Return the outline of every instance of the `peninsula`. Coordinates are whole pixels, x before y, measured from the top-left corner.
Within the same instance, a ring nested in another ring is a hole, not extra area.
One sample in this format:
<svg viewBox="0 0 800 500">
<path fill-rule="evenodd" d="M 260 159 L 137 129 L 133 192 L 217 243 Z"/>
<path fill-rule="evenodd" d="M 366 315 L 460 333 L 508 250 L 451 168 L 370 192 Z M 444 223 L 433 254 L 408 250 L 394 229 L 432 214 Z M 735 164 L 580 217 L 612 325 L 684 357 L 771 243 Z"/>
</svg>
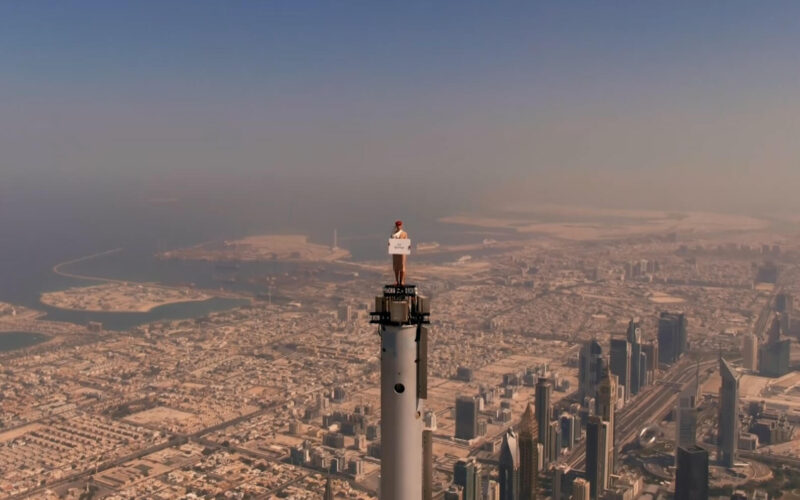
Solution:
<svg viewBox="0 0 800 500">
<path fill-rule="evenodd" d="M 169 304 L 186 302 L 203 301 L 210 299 L 211 295 L 186 287 L 176 288 L 157 285 L 119 282 L 85 287 L 75 287 L 64 290 L 42 293 L 40 300 L 43 304 L 62 309 L 95 312 L 148 312 L 157 307 Z"/>
</svg>

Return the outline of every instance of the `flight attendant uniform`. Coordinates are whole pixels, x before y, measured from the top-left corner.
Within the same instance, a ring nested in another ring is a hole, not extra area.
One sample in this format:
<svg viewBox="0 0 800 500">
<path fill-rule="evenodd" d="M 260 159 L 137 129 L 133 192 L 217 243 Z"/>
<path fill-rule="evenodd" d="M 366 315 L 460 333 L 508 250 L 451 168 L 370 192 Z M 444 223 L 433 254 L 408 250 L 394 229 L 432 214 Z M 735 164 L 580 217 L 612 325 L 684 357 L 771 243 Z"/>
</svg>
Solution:
<svg viewBox="0 0 800 500">
<path fill-rule="evenodd" d="M 393 263 L 393 268 L 397 285 L 404 285 L 406 267 L 406 255 L 392 255 Z M 402 225 L 399 225 L 391 235 L 391 239 L 408 239 L 407 233 L 402 229 Z"/>
</svg>

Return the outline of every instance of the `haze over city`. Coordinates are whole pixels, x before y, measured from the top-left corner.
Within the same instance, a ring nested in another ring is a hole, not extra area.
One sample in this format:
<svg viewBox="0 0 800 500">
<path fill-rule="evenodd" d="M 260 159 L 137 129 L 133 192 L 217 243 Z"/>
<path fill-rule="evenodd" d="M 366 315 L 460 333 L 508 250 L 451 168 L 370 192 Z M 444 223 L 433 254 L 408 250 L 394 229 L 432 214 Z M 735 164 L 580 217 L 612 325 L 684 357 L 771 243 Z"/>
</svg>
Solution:
<svg viewBox="0 0 800 500">
<path fill-rule="evenodd" d="M 800 354 L 793 298 L 800 292 L 800 5 L 796 2 L 408 2 L 100 1 L 0 2 L 0 498 L 346 498 L 391 500 L 800 498 Z"/>
</svg>

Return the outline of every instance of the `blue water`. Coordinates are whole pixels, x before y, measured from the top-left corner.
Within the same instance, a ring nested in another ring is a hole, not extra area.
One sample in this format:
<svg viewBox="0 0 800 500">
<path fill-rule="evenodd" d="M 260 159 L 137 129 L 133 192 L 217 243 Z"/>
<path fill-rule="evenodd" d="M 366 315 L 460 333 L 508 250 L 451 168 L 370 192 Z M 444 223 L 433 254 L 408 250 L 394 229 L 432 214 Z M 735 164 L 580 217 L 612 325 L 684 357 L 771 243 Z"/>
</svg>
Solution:
<svg viewBox="0 0 800 500">
<path fill-rule="evenodd" d="M 248 303 L 248 300 L 216 298 L 201 302 L 189 302 L 164 305 L 145 313 L 132 312 L 128 313 L 94 312 L 63 310 L 40 305 L 39 309 L 47 311 L 47 320 L 64 321 L 80 324 L 86 324 L 90 321 L 100 321 L 105 329 L 122 331 L 142 324 L 156 321 L 199 317 L 204 316 L 211 312 L 229 309 Z"/>
<path fill-rule="evenodd" d="M 27 347 L 46 341 L 49 337 L 43 334 L 26 332 L 0 332 L 0 352 L 10 351 Z"/>
<path fill-rule="evenodd" d="M 250 234 L 283 233 L 306 234 L 316 243 L 331 244 L 334 228 L 338 229 L 340 246 L 350 249 L 354 260 L 385 259 L 385 241 L 392 228 L 396 207 L 366 206 L 353 197 L 335 201 L 316 199 L 295 200 L 290 193 L 258 194 L 243 201 L 232 192 L 203 197 L 185 193 L 173 201 L 149 201 L 143 194 L 111 189 L 85 189 L 77 183 L 47 188 L 0 189 L 0 301 L 45 310 L 49 319 L 78 322 L 101 321 L 108 329 L 126 329 L 143 323 L 165 319 L 190 318 L 241 305 L 242 301 L 215 299 L 203 302 L 165 305 L 147 313 L 95 313 L 64 311 L 43 306 L 38 300 L 42 292 L 89 285 L 95 282 L 63 277 L 53 272 L 52 267 L 61 262 L 120 247 L 121 252 L 65 266 L 62 270 L 85 275 L 206 288 L 225 288 L 257 294 L 266 292 L 266 276 L 304 271 L 322 279 L 332 278 L 327 272 L 287 263 L 244 263 L 232 273 L 237 280 L 233 283 L 218 279 L 226 273 L 208 262 L 165 261 L 153 258 L 157 252 L 210 241 L 239 238 Z M 414 208 L 418 213 L 402 215 L 413 239 L 451 244 L 480 242 L 487 235 L 474 233 L 464 227 L 438 224 L 435 219 L 446 212 L 406 206 L 403 211 Z M 503 234 L 495 233 L 487 236 L 502 240 Z"/>
</svg>

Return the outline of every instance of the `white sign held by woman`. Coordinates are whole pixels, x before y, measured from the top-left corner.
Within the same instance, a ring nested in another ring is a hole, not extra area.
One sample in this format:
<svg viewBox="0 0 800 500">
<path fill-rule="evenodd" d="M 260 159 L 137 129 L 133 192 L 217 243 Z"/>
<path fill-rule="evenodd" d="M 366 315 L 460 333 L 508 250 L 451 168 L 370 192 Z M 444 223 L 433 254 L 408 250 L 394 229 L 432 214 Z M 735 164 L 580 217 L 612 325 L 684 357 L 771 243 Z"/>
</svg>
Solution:
<svg viewBox="0 0 800 500">
<path fill-rule="evenodd" d="M 392 255 L 410 255 L 411 251 L 411 239 L 406 239 L 392 238 L 388 240 L 388 253 Z"/>
</svg>

